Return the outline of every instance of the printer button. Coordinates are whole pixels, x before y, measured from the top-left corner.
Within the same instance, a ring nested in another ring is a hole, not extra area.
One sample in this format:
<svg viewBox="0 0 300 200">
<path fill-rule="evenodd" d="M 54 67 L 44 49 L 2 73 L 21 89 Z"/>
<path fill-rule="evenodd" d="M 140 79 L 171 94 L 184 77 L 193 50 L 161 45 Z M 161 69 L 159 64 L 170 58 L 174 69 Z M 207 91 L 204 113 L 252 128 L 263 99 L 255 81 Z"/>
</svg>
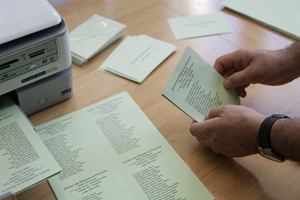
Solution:
<svg viewBox="0 0 300 200">
<path fill-rule="evenodd" d="M 45 104 L 47 101 L 47 100 L 48 99 L 44 98 L 40 100 L 39 103 L 41 105 Z"/>
</svg>

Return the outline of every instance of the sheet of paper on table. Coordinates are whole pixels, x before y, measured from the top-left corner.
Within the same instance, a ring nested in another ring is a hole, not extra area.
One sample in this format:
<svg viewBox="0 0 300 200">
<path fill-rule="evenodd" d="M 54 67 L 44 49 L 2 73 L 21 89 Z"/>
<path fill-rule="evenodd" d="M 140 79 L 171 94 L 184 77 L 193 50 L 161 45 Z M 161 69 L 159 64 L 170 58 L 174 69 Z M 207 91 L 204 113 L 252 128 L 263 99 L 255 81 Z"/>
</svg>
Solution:
<svg viewBox="0 0 300 200">
<path fill-rule="evenodd" d="M 288 36 L 298 40 L 300 39 L 300 28 L 299 24 L 300 14 L 299 9 L 300 11 L 300 1 L 298 0 L 247 0 L 239 1 L 241 0 L 226 0 L 221 3 L 228 8 L 253 20 L 259 23 L 275 30 Z"/>
<path fill-rule="evenodd" d="M 159 132 L 129 95 L 124 92 L 57 119 L 36 127 L 37 132 L 62 167 L 62 171 L 58 176 L 54 177 L 49 180 L 51 186 L 58 199 L 101 199 L 105 200 L 118 199 L 142 200 L 171 199 L 209 200 L 214 198 Z"/>
<path fill-rule="evenodd" d="M 61 171 L 60 167 L 43 143 L 40 138 L 34 130 L 27 118 L 17 106 L 10 98 L 7 94 L 0 97 L 0 178 L 0 196 L 4 195 L 10 192 L 17 194 L 45 180 Z"/>
<path fill-rule="evenodd" d="M 189 38 L 197 37 L 227 33 L 233 32 L 233 30 L 229 22 L 226 18 L 224 14 L 221 12 L 217 12 L 215 13 L 207 14 L 205 15 L 191 16 L 168 19 L 168 22 L 174 35 L 177 40 Z"/>
</svg>

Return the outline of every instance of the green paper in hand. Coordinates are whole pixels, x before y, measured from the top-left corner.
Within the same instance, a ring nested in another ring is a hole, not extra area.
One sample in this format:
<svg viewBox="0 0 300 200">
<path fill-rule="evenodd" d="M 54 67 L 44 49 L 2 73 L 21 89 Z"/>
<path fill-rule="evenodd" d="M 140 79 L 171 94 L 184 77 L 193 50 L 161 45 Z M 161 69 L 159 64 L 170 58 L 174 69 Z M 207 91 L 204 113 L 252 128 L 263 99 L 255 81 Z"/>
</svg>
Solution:
<svg viewBox="0 0 300 200">
<path fill-rule="evenodd" d="M 191 47 L 187 47 L 174 72 L 168 82 L 162 94 L 166 98 L 176 106 L 196 121 L 203 121 L 206 115 L 214 108 L 222 105 L 233 104 L 240 105 L 240 100 L 235 90 L 233 89 L 225 89 L 223 85 L 224 78 L 197 54 Z"/>
</svg>

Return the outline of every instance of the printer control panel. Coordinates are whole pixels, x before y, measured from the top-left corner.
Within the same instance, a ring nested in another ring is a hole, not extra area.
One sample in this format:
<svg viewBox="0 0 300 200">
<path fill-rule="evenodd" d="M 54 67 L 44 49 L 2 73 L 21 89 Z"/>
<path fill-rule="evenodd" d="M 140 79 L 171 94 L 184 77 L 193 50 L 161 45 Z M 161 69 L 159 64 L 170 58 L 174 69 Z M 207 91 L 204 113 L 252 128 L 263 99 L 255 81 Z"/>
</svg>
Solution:
<svg viewBox="0 0 300 200">
<path fill-rule="evenodd" d="M 0 59 L 0 83 L 26 73 L 54 62 L 58 60 L 58 53 L 57 42 L 54 38 L 54 40 L 49 41 L 30 48 L 31 49 L 25 49 L 13 55 Z M 42 71 L 34 75 L 26 78 L 21 81 L 23 83 L 45 74 L 45 71 Z"/>
</svg>

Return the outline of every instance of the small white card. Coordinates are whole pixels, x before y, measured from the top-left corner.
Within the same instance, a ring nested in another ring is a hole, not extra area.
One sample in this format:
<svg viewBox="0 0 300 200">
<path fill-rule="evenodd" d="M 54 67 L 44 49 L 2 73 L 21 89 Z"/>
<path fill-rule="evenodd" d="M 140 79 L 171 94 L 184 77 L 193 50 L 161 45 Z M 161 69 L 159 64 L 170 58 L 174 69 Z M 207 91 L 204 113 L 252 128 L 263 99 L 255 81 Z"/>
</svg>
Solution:
<svg viewBox="0 0 300 200">
<path fill-rule="evenodd" d="M 143 82 L 148 75 L 164 60 L 171 54 L 176 50 L 176 46 L 172 44 L 155 39 L 145 35 L 140 35 L 138 36 L 127 36 L 124 40 L 111 54 L 99 68 L 99 70 L 103 71 L 107 71 L 131 80 L 139 83 Z"/>
<path fill-rule="evenodd" d="M 174 35 L 177 40 L 196 37 L 211 35 L 215 35 L 217 34 L 233 32 L 233 30 L 230 24 L 222 12 L 217 12 L 215 13 L 210 14 L 195 16 L 182 17 L 178 18 L 168 19 L 168 22 Z"/>
<path fill-rule="evenodd" d="M 82 65 L 86 64 L 87 61 L 123 35 L 126 26 L 113 20 L 95 14 L 87 20 L 82 24 L 80 25 L 69 34 L 70 46 L 71 50 L 72 60 L 75 64 Z"/>
</svg>

